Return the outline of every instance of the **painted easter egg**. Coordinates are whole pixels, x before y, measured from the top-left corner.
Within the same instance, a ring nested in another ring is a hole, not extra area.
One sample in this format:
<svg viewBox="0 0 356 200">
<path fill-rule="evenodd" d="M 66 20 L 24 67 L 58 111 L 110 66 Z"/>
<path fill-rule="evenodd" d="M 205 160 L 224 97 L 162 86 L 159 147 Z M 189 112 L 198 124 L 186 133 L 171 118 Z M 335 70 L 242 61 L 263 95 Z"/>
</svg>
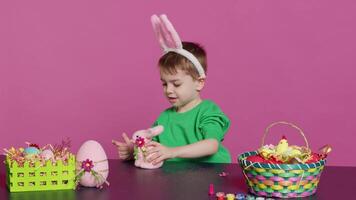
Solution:
<svg viewBox="0 0 356 200">
<path fill-rule="evenodd" d="M 48 149 L 43 150 L 40 154 L 40 156 L 44 158 L 46 160 L 48 160 L 54 158 L 54 155 L 52 151 Z"/>
<path fill-rule="evenodd" d="M 34 159 L 40 152 L 40 150 L 38 148 L 34 147 L 30 147 L 32 146 L 25 148 L 24 150 L 24 154 L 26 159 Z"/>
<path fill-rule="evenodd" d="M 76 156 L 77 164 L 77 174 L 80 174 L 79 181 L 82 186 L 89 187 L 98 187 L 105 183 L 108 176 L 109 171 L 109 167 L 108 163 L 107 156 L 102 146 L 96 141 L 92 140 L 88 140 L 82 144 L 78 151 Z"/>
<path fill-rule="evenodd" d="M 28 147 L 24 149 L 24 153 L 27 155 L 36 155 L 40 153 L 40 150 L 38 148 L 34 147 Z"/>
</svg>

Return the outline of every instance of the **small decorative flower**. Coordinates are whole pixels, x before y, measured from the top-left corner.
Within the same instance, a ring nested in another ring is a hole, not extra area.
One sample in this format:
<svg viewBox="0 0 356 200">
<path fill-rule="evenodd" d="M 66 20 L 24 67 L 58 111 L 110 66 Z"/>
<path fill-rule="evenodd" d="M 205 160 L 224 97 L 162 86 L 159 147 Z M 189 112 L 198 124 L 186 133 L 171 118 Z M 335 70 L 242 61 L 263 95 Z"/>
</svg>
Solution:
<svg viewBox="0 0 356 200">
<path fill-rule="evenodd" d="M 84 160 L 86 161 L 82 161 L 82 163 L 81 168 L 85 170 L 83 171 L 90 172 L 94 166 L 93 161 L 88 159 Z"/>
<path fill-rule="evenodd" d="M 136 139 L 135 144 L 139 147 L 143 147 L 145 145 L 145 141 L 143 137 L 138 136 Z"/>
</svg>

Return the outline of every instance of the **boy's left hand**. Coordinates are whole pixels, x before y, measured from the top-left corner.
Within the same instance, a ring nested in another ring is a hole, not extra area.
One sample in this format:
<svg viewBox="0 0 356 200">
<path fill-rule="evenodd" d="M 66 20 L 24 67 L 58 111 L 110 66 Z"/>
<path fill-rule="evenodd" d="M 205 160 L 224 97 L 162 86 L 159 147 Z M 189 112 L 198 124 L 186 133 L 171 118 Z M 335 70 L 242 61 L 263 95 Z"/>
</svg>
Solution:
<svg viewBox="0 0 356 200">
<path fill-rule="evenodd" d="M 167 147 L 157 142 L 153 141 L 152 141 L 148 143 L 148 149 L 146 153 L 147 155 L 147 160 L 148 162 L 152 162 L 153 165 L 155 165 L 167 159 L 173 158 L 174 156 L 174 149 L 172 148 Z"/>
</svg>

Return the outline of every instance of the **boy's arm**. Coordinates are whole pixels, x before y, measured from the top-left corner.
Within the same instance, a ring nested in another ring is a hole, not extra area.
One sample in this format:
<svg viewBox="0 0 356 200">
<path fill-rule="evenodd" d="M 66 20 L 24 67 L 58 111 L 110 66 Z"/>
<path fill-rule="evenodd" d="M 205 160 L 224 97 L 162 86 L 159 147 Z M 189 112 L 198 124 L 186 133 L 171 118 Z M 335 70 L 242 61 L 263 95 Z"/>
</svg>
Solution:
<svg viewBox="0 0 356 200">
<path fill-rule="evenodd" d="M 162 161 L 167 159 L 174 158 L 196 158 L 211 155 L 217 152 L 219 143 L 216 139 L 206 139 L 195 143 L 183 146 L 177 147 L 167 147 L 161 144 L 156 142 L 152 142 L 148 145 L 152 147 L 147 152 L 148 158 L 148 162 L 152 162 L 153 164 L 157 164 Z"/>
<path fill-rule="evenodd" d="M 183 146 L 177 147 L 172 148 L 173 152 L 172 158 L 195 158 L 207 156 L 215 154 L 217 152 L 219 143 L 216 139 L 205 139 L 192 144 L 187 145 Z"/>
</svg>

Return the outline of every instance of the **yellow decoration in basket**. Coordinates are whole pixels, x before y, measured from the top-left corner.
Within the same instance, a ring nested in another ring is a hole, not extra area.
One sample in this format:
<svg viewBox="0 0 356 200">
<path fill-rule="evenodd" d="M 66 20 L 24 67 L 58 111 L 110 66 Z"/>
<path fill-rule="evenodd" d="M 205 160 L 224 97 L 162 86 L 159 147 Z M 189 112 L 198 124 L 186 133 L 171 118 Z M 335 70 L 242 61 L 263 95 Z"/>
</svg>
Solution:
<svg viewBox="0 0 356 200">
<path fill-rule="evenodd" d="M 288 150 L 288 146 L 289 146 L 288 142 L 285 136 L 284 135 L 278 144 L 276 148 L 276 153 L 277 155 L 281 155 L 285 154 Z"/>
<path fill-rule="evenodd" d="M 284 163 L 304 163 L 309 159 L 311 155 L 311 151 L 309 148 L 305 147 L 301 147 L 293 145 L 289 145 L 287 140 L 285 136 L 282 137 L 282 138 L 276 146 L 272 145 L 273 144 L 263 146 L 258 150 L 260 155 L 265 159 L 269 160 L 271 159 Z"/>
</svg>

